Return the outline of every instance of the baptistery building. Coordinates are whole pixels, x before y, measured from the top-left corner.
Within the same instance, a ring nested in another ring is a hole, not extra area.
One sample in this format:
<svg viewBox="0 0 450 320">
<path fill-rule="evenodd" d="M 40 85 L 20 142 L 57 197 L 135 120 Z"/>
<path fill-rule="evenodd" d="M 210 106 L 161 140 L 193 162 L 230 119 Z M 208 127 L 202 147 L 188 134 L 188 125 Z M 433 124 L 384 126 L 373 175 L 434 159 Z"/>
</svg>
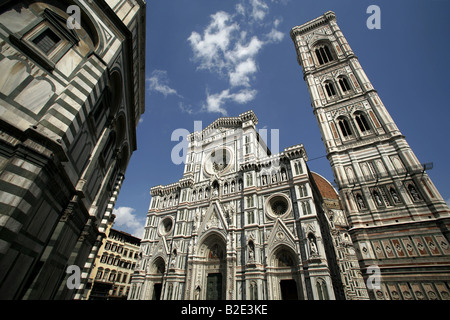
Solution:
<svg viewBox="0 0 450 320">
<path fill-rule="evenodd" d="M 137 265 L 132 280 L 129 299 L 207 300 L 258 299 L 368 299 L 368 294 L 348 232 L 348 224 L 337 193 L 326 179 L 308 169 L 306 152 L 302 144 L 286 148 L 280 153 L 272 154 L 256 128 L 258 119 L 252 110 L 235 117 L 219 118 L 203 130 L 189 134 L 184 173 L 180 180 L 165 186 L 159 185 L 151 188 L 151 200 Z"/>
<path fill-rule="evenodd" d="M 132 154 L 137 148 L 136 128 L 145 109 L 145 2 L 141 0 L 41 0 L 0 1 L 0 299 L 78 299 L 102 242 Z M 76 285 L 72 285 L 71 279 L 76 279 Z"/>
</svg>

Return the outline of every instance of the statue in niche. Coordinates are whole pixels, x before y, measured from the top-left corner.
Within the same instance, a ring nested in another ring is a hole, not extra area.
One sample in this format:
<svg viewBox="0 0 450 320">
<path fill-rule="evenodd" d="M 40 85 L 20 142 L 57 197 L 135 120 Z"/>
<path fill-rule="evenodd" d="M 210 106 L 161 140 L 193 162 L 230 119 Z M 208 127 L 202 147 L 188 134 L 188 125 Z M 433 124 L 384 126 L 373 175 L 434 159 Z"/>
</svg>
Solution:
<svg viewBox="0 0 450 320">
<path fill-rule="evenodd" d="M 282 179 L 283 181 L 287 180 L 287 178 L 286 171 L 284 170 L 280 171 L 282 172 Z"/>
<path fill-rule="evenodd" d="M 174 249 L 172 255 L 171 263 L 170 263 L 172 268 L 176 267 L 175 266 L 176 259 L 177 255 L 177 251 L 178 250 Z"/>
<path fill-rule="evenodd" d="M 358 193 L 356 196 L 357 202 L 359 209 L 365 209 L 366 207 L 363 199 L 361 195 L 361 194 Z"/>
<path fill-rule="evenodd" d="M 420 200 L 420 197 L 414 185 L 410 184 L 408 186 L 408 190 L 409 190 L 412 197 L 414 201 L 416 201 Z"/>
<path fill-rule="evenodd" d="M 393 188 L 390 188 L 390 192 L 392 197 L 394 200 L 394 202 L 399 203 L 400 201 L 396 192 Z"/>
<path fill-rule="evenodd" d="M 249 261 L 254 261 L 255 259 L 255 254 L 254 249 L 255 251 L 254 245 L 252 241 L 251 240 L 248 244 L 249 257 Z"/>
<path fill-rule="evenodd" d="M 313 256 L 318 255 L 318 251 L 317 246 L 315 242 L 315 237 L 312 235 L 311 234 L 308 238 L 310 250 L 311 255 Z"/>
<path fill-rule="evenodd" d="M 212 195 L 213 197 L 217 197 L 219 194 L 219 186 L 217 182 L 216 182 L 214 183 L 213 184 L 213 191 Z"/>
<path fill-rule="evenodd" d="M 382 205 L 382 201 L 377 191 L 374 191 L 373 194 L 375 199 L 378 206 L 381 206 Z"/>
</svg>

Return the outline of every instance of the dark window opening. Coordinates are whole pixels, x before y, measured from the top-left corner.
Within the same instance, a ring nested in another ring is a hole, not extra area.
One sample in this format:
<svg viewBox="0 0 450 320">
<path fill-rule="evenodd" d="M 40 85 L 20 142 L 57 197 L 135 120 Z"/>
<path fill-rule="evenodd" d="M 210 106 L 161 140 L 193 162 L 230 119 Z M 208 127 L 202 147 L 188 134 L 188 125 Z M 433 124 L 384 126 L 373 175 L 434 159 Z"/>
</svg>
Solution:
<svg viewBox="0 0 450 320">
<path fill-rule="evenodd" d="M 339 126 L 344 137 L 346 137 L 352 135 L 352 133 L 349 125 L 347 120 L 345 119 L 340 119 L 338 122 Z"/>
<path fill-rule="evenodd" d="M 336 95 L 336 92 L 333 84 L 331 83 L 326 83 L 325 86 L 326 92 L 327 90 L 328 97 L 332 97 Z"/>
<path fill-rule="evenodd" d="M 47 55 L 52 51 L 54 50 L 61 40 L 61 38 L 53 32 L 50 28 L 46 28 L 46 29 L 33 39 L 32 42 L 42 51 Z"/>
<path fill-rule="evenodd" d="M 316 49 L 315 52 L 320 65 L 324 64 L 324 62 L 321 56 L 319 49 Z"/>
<path fill-rule="evenodd" d="M 316 49 L 315 48 L 315 53 L 320 65 L 327 63 L 334 60 L 330 50 L 327 45 L 322 45 L 322 46 Z"/>
<path fill-rule="evenodd" d="M 351 89 L 349 84 L 346 78 L 340 78 L 339 81 L 339 83 L 343 92 L 349 91 Z"/>
<path fill-rule="evenodd" d="M 364 114 L 357 114 L 355 118 L 358 125 L 362 133 L 363 132 L 370 130 L 370 127 Z"/>
</svg>

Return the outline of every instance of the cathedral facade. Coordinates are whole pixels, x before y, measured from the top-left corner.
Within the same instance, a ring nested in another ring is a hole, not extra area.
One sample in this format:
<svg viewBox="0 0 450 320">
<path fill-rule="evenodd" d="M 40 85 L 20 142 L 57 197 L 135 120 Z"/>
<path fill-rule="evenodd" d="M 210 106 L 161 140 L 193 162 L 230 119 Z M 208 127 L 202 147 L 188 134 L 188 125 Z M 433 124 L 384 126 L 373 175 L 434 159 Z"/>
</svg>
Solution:
<svg viewBox="0 0 450 320">
<path fill-rule="evenodd" d="M 425 165 L 421 164 L 397 126 L 364 71 L 337 23 L 335 14 L 330 11 L 319 17 L 291 30 L 291 35 L 309 92 L 314 113 L 317 119 L 327 154 L 344 208 L 348 214 L 350 231 L 364 278 L 368 280 L 374 265 L 379 269 L 379 285 L 369 292 L 372 299 L 436 300 L 450 298 L 450 210 L 427 174 Z"/>
<path fill-rule="evenodd" d="M 252 110 L 235 117 L 219 118 L 203 130 L 190 134 L 183 177 L 179 181 L 165 186 L 159 185 L 151 188 L 151 201 L 137 267 L 133 276 L 129 299 L 207 300 L 224 299 L 311 299 L 367 299 L 368 295 L 348 231 L 348 224 L 337 193 L 326 179 L 308 170 L 306 153 L 303 145 L 292 146 L 277 154 L 272 154 L 256 129 L 257 118 Z"/>
</svg>

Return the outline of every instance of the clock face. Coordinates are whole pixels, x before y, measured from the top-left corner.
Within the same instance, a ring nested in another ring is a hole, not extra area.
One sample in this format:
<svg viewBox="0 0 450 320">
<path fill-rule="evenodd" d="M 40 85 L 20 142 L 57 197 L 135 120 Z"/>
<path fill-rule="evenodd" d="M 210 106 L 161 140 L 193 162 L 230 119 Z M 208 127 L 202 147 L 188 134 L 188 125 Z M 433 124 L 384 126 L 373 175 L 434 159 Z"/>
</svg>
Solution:
<svg viewBox="0 0 450 320">
<path fill-rule="evenodd" d="M 223 173 L 229 168 L 232 161 L 232 154 L 230 150 L 226 148 L 219 148 L 212 151 L 208 157 L 205 163 L 205 171 L 210 175 Z"/>
</svg>

